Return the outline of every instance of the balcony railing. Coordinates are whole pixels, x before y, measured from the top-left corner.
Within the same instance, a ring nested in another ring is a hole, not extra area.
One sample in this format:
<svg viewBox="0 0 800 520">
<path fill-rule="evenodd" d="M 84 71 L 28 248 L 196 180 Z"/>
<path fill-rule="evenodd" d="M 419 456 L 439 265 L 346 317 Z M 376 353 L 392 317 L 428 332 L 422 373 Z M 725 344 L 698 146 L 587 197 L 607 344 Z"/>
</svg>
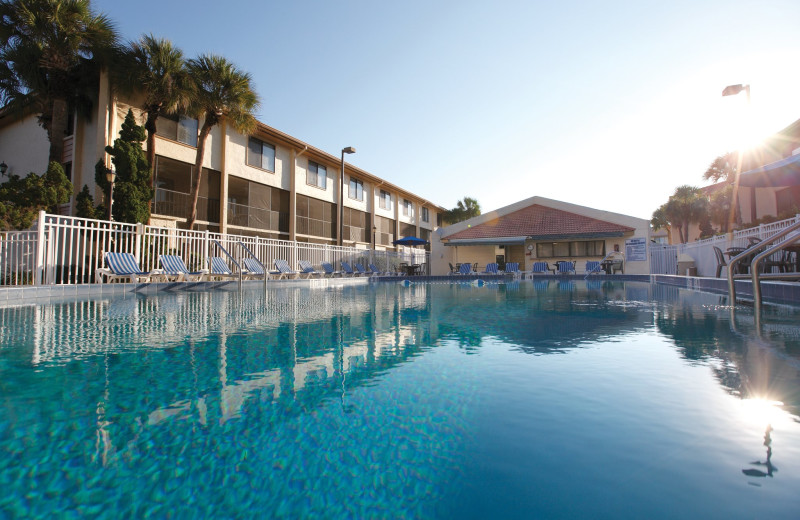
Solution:
<svg viewBox="0 0 800 520">
<path fill-rule="evenodd" d="M 153 213 L 156 214 L 182 218 L 189 218 L 191 210 L 192 198 L 191 194 L 158 188 L 155 193 L 155 198 L 153 206 Z M 203 221 L 218 223 L 220 211 L 220 200 L 202 197 L 198 197 L 197 212 L 197 219 Z"/>
<path fill-rule="evenodd" d="M 333 238 L 335 231 L 335 223 L 328 221 L 321 220 L 308 217 L 302 217 L 298 216 L 296 219 L 296 231 L 298 234 L 312 236 L 328 238 Z"/>
<path fill-rule="evenodd" d="M 233 203 L 228 203 L 228 210 L 227 223 L 231 225 L 247 227 L 281 232 L 284 233 L 289 233 L 289 213 L 275 211 Z"/>
</svg>

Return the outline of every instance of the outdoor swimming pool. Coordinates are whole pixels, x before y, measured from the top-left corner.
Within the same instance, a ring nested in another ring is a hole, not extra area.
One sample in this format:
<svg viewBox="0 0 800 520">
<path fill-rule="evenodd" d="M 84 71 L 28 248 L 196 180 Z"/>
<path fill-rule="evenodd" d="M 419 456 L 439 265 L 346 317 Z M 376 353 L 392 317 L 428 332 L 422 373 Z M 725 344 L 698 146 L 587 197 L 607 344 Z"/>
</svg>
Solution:
<svg viewBox="0 0 800 520">
<path fill-rule="evenodd" d="M 747 308 L 732 317 L 721 296 L 638 282 L 587 282 L 556 280 L 498 284 L 374 284 L 323 289 L 289 288 L 268 291 L 181 293 L 0 308 L 0 518 L 39 517 L 302 518 L 795 518 L 800 504 L 800 310 L 771 306 L 759 332 Z"/>
</svg>

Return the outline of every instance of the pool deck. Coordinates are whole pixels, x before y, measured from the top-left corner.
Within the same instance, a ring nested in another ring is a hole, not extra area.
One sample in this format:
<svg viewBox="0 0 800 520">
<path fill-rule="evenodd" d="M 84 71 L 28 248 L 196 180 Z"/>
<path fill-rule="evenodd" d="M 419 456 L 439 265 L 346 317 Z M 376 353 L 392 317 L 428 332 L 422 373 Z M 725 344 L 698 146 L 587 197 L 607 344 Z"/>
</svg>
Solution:
<svg viewBox="0 0 800 520">
<path fill-rule="evenodd" d="M 174 293 L 180 291 L 239 290 L 238 281 L 205 281 L 193 282 L 126 283 L 1 287 L 0 292 L 0 307 L 8 306 L 38 304 L 79 297 L 116 296 L 127 294 L 145 294 Z M 415 276 L 348 277 L 277 280 L 268 280 L 267 288 L 308 287 L 321 288 L 380 283 L 418 282 L 425 283 L 452 283 L 482 281 L 491 283 L 514 280 L 584 280 L 586 275 L 526 275 L 522 278 L 503 275 L 474 275 Z M 728 294 L 727 279 L 668 275 L 622 275 L 592 275 L 587 280 L 612 282 L 633 281 L 662 284 L 700 291 Z M 794 305 L 800 305 L 800 282 L 761 281 L 764 302 Z M 752 299 L 752 283 L 748 280 L 737 280 L 736 285 L 737 299 Z M 242 287 L 250 290 L 263 286 L 264 281 L 247 280 L 242 282 Z"/>
</svg>

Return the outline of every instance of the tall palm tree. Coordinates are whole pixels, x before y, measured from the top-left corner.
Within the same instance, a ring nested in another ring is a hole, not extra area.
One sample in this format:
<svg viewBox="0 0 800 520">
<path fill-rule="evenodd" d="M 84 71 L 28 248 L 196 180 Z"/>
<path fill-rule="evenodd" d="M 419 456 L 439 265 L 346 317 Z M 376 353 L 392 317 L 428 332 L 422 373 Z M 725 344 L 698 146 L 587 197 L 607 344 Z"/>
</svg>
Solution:
<svg viewBox="0 0 800 520">
<path fill-rule="evenodd" d="M 192 190 L 192 204 L 190 216 L 187 223 L 188 229 L 192 229 L 197 218 L 197 209 L 206 139 L 214 126 L 223 122 L 230 123 L 235 130 L 242 133 L 250 133 L 255 129 L 256 120 L 253 114 L 259 103 L 258 97 L 253 88 L 250 74 L 242 71 L 224 58 L 216 55 L 202 55 L 195 59 L 188 60 L 187 68 L 194 84 L 195 91 L 189 107 L 189 113 L 204 119 L 199 132 Z"/>
<path fill-rule="evenodd" d="M 89 0 L 0 0 L 0 102 L 20 110 L 30 110 L 39 115 L 39 123 L 46 131 L 50 142 L 49 161 L 62 162 L 63 142 L 67 130 L 70 105 L 85 105 L 88 101 L 85 88 L 91 85 L 96 86 L 101 68 L 117 47 L 117 35 L 112 23 L 105 15 L 93 13 Z"/>
<path fill-rule="evenodd" d="M 155 166 L 157 121 L 160 116 L 186 109 L 192 90 L 192 85 L 187 72 L 182 51 L 174 46 L 169 40 L 144 34 L 139 41 L 129 43 L 124 59 L 119 62 L 119 66 L 114 68 L 114 82 L 117 89 L 129 94 L 139 93 L 145 95 L 141 106 L 146 114 L 145 129 L 147 133 L 147 159 L 151 169 L 150 187 L 153 188 L 153 170 Z"/>
</svg>

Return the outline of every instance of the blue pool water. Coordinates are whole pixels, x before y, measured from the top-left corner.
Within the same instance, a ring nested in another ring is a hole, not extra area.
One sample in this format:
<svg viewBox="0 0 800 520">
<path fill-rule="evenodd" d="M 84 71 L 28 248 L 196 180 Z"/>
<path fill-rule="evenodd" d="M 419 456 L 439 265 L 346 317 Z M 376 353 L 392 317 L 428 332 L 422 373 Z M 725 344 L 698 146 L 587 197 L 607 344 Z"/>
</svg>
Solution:
<svg viewBox="0 0 800 520">
<path fill-rule="evenodd" d="M 796 518 L 800 509 L 800 312 L 791 308 L 768 308 L 760 328 L 746 308 L 731 316 L 724 297 L 635 282 L 609 283 L 552 280 L 478 286 L 467 284 L 379 284 L 321 289 L 289 288 L 269 291 L 184 293 L 0 308 L 0 518 L 119 518 L 123 517 L 216 518 Z"/>
</svg>

